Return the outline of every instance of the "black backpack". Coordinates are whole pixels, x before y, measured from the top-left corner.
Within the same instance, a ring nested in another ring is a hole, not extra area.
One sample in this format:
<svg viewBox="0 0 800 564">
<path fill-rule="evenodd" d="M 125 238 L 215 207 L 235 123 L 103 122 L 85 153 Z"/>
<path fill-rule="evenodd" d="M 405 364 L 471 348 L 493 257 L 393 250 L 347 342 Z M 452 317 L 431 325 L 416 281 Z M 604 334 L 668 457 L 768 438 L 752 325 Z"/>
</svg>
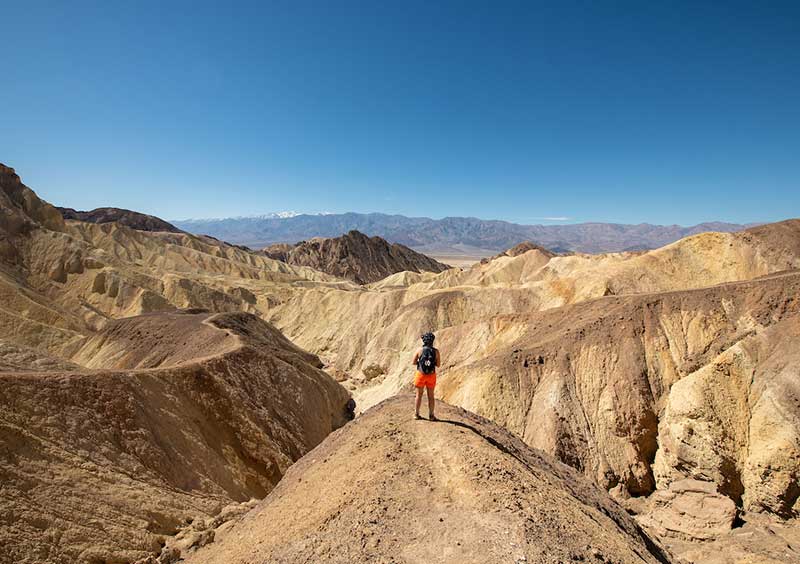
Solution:
<svg viewBox="0 0 800 564">
<path fill-rule="evenodd" d="M 427 375 L 435 373 L 436 369 L 436 348 L 428 346 L 423 346 L 421 354 L 418 360 L 418 370 L 422 373 Z"/>
</svg>

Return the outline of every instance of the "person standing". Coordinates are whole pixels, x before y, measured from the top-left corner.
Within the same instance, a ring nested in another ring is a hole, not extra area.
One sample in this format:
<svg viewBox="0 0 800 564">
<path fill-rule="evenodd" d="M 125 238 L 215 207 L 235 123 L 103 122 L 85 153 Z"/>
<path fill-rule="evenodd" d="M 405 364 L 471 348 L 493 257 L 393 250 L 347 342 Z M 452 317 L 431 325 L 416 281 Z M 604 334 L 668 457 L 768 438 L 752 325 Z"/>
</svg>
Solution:
<svg viewBox="0 0 800 564">
<path fill-rule="evenodd" d="M 421 419 L 420 412 L 423 390 L 427 391 L 429 414 L 429 421 L 436 421 L 434 391 L 436 383 L 437 368 L 441 363 L 441 356 L 439 351 L 433 345 L 436 336 L 431 332 L 427 332 L 421 336 L 423 346 L 418 350 L 414 356 L 413 364 L 416 368 L 414 383 L 416 390 L 415 413 L 415 419 Z"/>
</svg>

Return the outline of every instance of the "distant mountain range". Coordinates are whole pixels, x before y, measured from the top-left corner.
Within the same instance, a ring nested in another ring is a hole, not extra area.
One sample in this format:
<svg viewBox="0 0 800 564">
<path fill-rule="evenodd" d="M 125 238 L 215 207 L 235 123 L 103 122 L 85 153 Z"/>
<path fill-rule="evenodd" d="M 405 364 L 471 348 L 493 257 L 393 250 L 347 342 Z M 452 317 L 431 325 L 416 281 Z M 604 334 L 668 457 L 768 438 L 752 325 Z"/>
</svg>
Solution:
<svg viewBox="0 0 800 564">
<path fill-rule="evenodd" d="M 172 221 L 176 227 L 192 233 L 209 235 L 228 242 L 258 248 L 277 243 L 294 243 L 317 237 L 337 237 L 354 229 L 370 236 L 379 236 L 393 243 L 399 243 L 428 254 L 441 255 L 491 254 L 508 249 L 524 241 L 530 241 L 557 252 L 571 251 L 593 253 L 651 249 L 659 247 L 689 235 L 707 231 L 737 231 L 754 224 L 745 225 L 720 222 L 710 222 L 687 227 L 676 225 L 589 223 L 561 225 L 523 225 L 503 221 L 461 217 L 435 219 L 376 213 L 346 213 L 342 214 L 308 215 L 304 214 L 287 217 L 266 216 Z"/>
</svg>

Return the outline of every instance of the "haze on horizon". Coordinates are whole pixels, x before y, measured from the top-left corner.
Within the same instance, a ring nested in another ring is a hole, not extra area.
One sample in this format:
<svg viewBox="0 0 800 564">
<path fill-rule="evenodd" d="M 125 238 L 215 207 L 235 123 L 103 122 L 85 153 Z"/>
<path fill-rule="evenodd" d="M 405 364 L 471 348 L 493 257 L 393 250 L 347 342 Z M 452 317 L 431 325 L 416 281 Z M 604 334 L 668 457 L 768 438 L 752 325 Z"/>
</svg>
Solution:
<svg viewBox="0 0 800 564">
<path fill-rule="evenodd" d="M 690 225 L 707 221 L 765 222 L 800 216 L 800 57 L 800 38 L 795 28 L 800 6 L 793 2 L 733 2 L 720 6 L 687 2 L 660 5 L 631 2 L 608 4 L 501 2 L 377 3 L 363 2 L 174 3 L 139 2 L 132 4 L 26 2 L 5 6 L 4 88 L 0 90 L 0 161 L 16 168 L 28 185 L 53 204 L 83 209 L 115 205 L 171 219 L 242 216 L 287 210 L 309 213 L 376 212 L 430 217 L 465 216 L 527 224 L 594 221 Z"/>
</svg>

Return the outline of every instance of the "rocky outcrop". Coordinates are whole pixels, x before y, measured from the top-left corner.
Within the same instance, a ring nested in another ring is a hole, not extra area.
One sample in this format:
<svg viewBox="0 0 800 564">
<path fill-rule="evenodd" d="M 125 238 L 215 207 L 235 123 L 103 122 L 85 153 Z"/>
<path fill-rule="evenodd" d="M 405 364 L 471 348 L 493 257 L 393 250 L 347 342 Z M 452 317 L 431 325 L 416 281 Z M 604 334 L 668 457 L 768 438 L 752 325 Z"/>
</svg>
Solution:
<svg viewBox="0 0 800 564">
<path fill-rule="evenodd" d="M 0 471 L 3 493 L 0 499 L 0 563 L 132 562 L 160 551 L 167 538 L 196 519 L 212 520 L 226 504 L 264 497 L 277 483 L 289 466 L 346 421 L 347 392 L 319 368 L 317 358 L 296 348 L 269 325 L 250 314 L 209 314 L 176 313 L 151 315 L 119 321 L 87 344 L 84 358 L 92 359 L 93 370 L 0 373 Z"/>
<path fill-rule="evenodd" d="M 369 237 L 357 231 L 351 231 L 341 237 L 303 241 L 294 245 L 279 244 L 264 248 L 263 252 L 269 257 L 294 265 L 305 266 L 362 284 L 376 282 L 388 276 L 402 271 L 423 272 L 442 272 L 450 267 L 402 245 L 392 244 L 378 237 Z"/>
<path fill-rule="evenodd" d="M 511 434 L 484 419 L 454 407 L 439 404 L 439 422 L 415 421 L 411 416 L 412 396 L 398 396 L 378 405 L 330 437 L 292 467 L 275 490 L 253 510 L 214 537 L 214 542 L 180 555 L 190 564 L 262 562 L 279 563 L 307 562 L 346 563 L 356 562 L 441 563 L 483 562 L 487 564 L 537 562 L 567 562 L 666 563 L 672 561 L 605 492 L 569 468 L 532 449 Z"/>
<path fill-rule="evenodd" d="M 735 528 L 726 534 L 720 536 L 711 541 L 681 541 L 671 536 L 665 539 L 673 549 L 685 562 L 701 564 L 786 564 L 800 562 L 800 527 L 795 521 L 782 521 L 765 514 L 746 514 L 739 518 Z"/>
<path fill-rule="evenodd" d="M 55 208 L 37 197 L 33 191 L 23 184 L 13 168 L 0 164 L 0 265 L 18 266 L 22 260 L 19 247 L 19 237 L 24 236 L 41 226 L 54 231 L 65 231 L 65 225 L 61 216 Z"/>
<path fill-rule="evenodd" d="M 0 164 L 0 232 L 4 232 L 8 235 L 13 235 L 22 230 L 24 223 L 34 223 L 54 231 L 63 231 L 65 227 L 63 219 L 55 207 L 42 200 L 29 188 L 23 184 L 13 168 Z"/>
<path fill-rule="evenodd" d="M 648 500 L 649 511 L 639 517 L 638 521 L 659 538 L 674 537 L 687 541 L 705 541 L 714 540 L 729 533 L 733 527 L 737 514 L 737 507 L 730 498 L 717 492 L 715 484 L 696 480 L 686 479 L 671 483 L 668 489 L 656 491 Z"/>
<path fill-rule="evenodd" d="M 182 231 L 173 225 L 157 217 L 125 209 L 109 207 L 99 208 L 89 211 L 80 211 L 70 208 L 59 207 L 59 211 L 65 220 L 75 220 L 99 224 L 115 222 L 140 231 L 183 233 Z"/>
<path fill-rule="evenodd" d="M 710 362 L 672 386 L 659 426 L 659 449 L 654 464 L 655 476 L 660 488 L 667 488 L 674 482 L 688 477 L 707 481 L 749 511 L 765 511 L 785 517 L 798 516 L 800 492 L 800 390 L 797 377 L 800 360 L 800 316 L 794 315 L 729 347 Z"/>
</svg>

